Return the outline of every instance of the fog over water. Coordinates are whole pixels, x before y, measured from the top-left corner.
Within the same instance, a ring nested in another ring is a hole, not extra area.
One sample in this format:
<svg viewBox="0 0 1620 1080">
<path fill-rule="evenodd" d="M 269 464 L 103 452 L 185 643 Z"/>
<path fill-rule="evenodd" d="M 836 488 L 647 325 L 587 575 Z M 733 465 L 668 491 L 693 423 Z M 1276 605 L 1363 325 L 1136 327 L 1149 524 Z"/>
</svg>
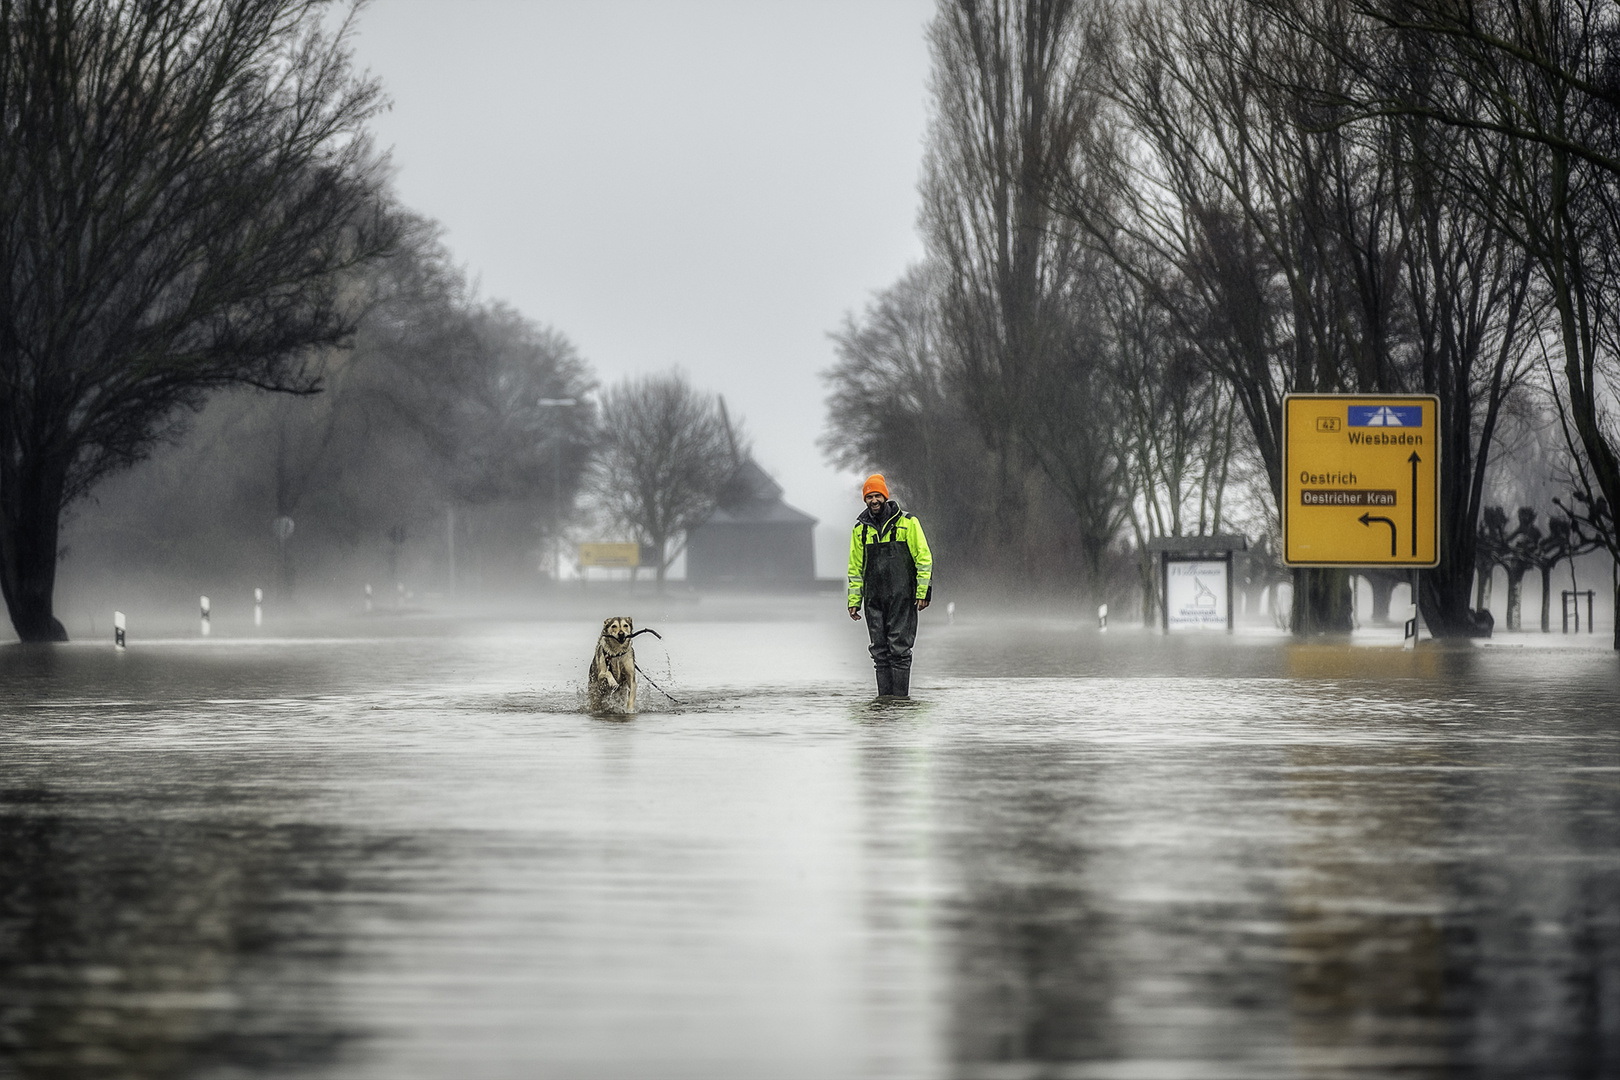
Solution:
<svg viewBox="0 0 1620 1080">
<path fill-rule="evenodd" d="M 910 704 L 872 703 L 864 633 L 827 600 L 675 602 L 614 599 L 664 639 L 637 638 L 642 670 L 680 704 L 642 683 L 640 715 L 587 713 L 581 685 L 599 622 L 583 610 L 551 622 L 361 619 L 163 640 L 0 652 L 0 1076 L 909 1076 L 1246 1077 L 1611 1075 L 1620 1065 L 1620 738 L 1612 722 L 1620 677 L 1603 643 L 1400 649 L 1393 630 L 1320 645 L 1259 632 L 1170 638 L 1049 616 L 925 615 Z"/>
<path fill-rule="evenodd" d="M 928 54 L 924 31 L 935 10 L 927 0 L 761 4 L 719 0 L 596 4 L 490 1 L 450 7 L 420 0 L 392 0 L 366 8 L 359 22 L 355 62 L 382 80 L 395 106 L 372 125 L 378 144 L 391 150 L 395 188 L 406 205 L 443 223 L 446 241 L 490 295 L 569 335 L 604 383 L 681 366 L 699 386 L 724 393 L 736 416 L 748 417 L 760 463 L 783 484 L 787 501 L 820 519 L 815 548 L 821 575 L 840 574 L 849 523 L 859 511 L 859 478 L 836 471 L 814 447 L 825 426 L 821 373 L 835 360 L 827 333 L 924 254 L 915 226 L 927 114 Z"/>
</svg>

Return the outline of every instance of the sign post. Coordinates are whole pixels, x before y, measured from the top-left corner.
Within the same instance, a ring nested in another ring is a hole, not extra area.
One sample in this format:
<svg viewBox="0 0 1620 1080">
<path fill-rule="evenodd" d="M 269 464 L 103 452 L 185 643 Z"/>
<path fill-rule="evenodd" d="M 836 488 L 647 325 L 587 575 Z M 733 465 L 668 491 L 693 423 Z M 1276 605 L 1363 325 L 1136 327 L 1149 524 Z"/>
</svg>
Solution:
<svg viewBox="0 0 1620 1080">
<path fill-rule="evenodd" d="M 1431 395 L 1385 396 L 1291 394 L 1284 398 L 1283 496 L 1281 510 L 1285 564 L 1306 567 L 1385 567 L 1432 568 L 1439 563 L 1439 399 Z"/>
<path fill-rule="evenodd" d="M 1356 395 L 1290 394 L 1283 399 L 1283 494 L 1281 512 L 1284 563 L 1291 567 L 1403 567 L 1412 571 L 1412 615 L 1406 626 L 1407 648 L 1416 640 L 1418 571 L 1439 564 L 1439 398 L 1432 395 Z"/>
</svg>

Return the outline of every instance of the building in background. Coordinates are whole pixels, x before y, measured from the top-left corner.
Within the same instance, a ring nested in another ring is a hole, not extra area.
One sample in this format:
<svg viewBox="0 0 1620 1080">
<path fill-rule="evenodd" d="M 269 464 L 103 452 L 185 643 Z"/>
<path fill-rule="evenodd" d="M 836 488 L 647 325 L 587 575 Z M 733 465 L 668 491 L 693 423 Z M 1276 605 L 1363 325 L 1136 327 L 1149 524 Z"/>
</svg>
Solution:
<svg viewBox="0 0 1620 1080">
<path fill-rule="evenodd" d="M 731 587 L 790 590 L 811 589 L 815 584 L 813 530 L 818 520 L 782 501 L 783 489 L 746 453 L 741 453 L 732 439 L 734 471 L 723 490 L 715 513 L 687 534 L 686 574 L 689 584 L 698 588 Z"/>
</svg>

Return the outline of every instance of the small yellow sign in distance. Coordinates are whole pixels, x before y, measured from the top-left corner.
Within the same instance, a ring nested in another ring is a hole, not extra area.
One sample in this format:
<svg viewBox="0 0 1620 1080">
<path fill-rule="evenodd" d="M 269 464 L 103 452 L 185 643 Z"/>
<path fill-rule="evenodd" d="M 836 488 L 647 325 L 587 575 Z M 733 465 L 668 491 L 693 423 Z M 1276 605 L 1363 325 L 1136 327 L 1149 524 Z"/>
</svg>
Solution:
<svg viewBox="0 0 1620 1080">
<path fill-rule="evenodd" d="M 633 568 L 639 566 L 640 544 L 633 542 L 583 542 L 578 545 L 579 563 L 580 567 Z"/>
<path fill-rule="evenodd" d="M 1383 566 L 1434 567 L 1439 563 L 1439 399 L 1431 395 L 1387 395 L 1377 396 L 1293 394 L 1284 397 L 1283 494 L 1281 511 L 1284 561 L 1289 566 Z"/>
</svg>

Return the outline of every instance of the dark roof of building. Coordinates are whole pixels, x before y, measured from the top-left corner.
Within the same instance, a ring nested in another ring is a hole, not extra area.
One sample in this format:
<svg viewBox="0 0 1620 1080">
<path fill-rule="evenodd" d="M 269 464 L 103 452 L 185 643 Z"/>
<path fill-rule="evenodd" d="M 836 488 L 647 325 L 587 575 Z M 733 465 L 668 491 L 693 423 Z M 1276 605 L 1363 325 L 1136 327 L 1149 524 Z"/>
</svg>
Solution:
<svg viewBox="0 0 1620 1080">
<path fill-rule="evenodd" d="M 817 519 L 782 502 L 783 489 L 749 454 L 741 458 L 730 479 L 723 486 L 717 510 L 702 524 L 723 525 L 815 524 Z"/>
<path fill-rule="evenodd" d="M 725 509 L 740 509 L 750 504 L 780 502 L 784 490 L 748 454 L 734 469 L 732 475 L 722 488 L 718 504 Z"/>
<path fill-rule="evenodd" d="M 815 524 L 817 519 L 779 500 L 772 503 L 753 504 L 735 509 L 719 508 L 700 527 L 717 525 Z"/>
</svg>

